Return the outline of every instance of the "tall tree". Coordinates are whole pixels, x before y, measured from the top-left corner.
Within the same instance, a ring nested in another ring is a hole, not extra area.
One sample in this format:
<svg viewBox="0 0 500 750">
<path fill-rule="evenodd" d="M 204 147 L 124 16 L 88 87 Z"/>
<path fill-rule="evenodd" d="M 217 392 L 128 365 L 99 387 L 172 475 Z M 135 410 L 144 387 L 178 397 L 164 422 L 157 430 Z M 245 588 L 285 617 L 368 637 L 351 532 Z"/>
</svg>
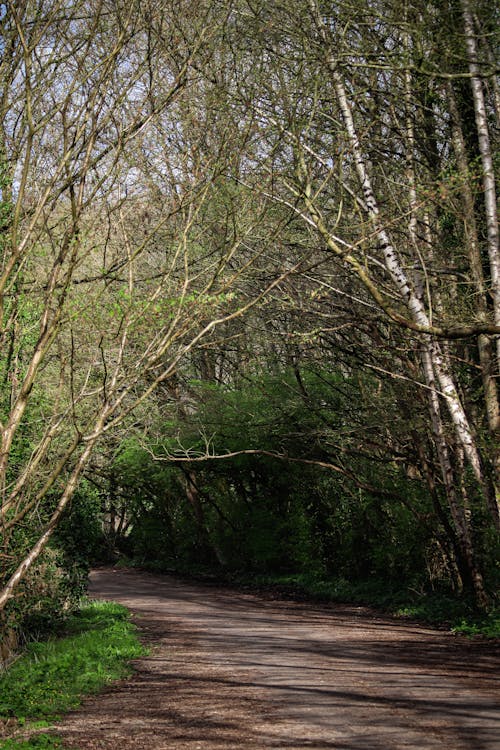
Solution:
<svg viewBox="0 0 500 750">
<path fill-rule="evenodd" d="M 392 325 L 399 325 L 410 347 L 420 350 L 420 382 L 429 395 L 429 418 L 441 476 L 464 560 L 479 603 L 485 603 L 482 579 L 474 554 L 470 495 L 481 496 L 493 524 L 499 529 L 497 389 L 498 361 L 492 355 L 491 342 L 499 333 L 495 309 L 497 248 L 493 217 L 494 182 L 488 121 L 493 117 L 494 71 L 489 48 L 478 55 L 480 19 L 473 16 L 469 3 L 447 5 L 450 19 L 443 31 L 440 19 L 441 3 L 421 9 L 399 2 L 372 2 L 360 5 L 321 3 L 312 0 L 292 6 L 247 5 L 241 23 L 254 42 L 239 53 L 259 59 L 252 76 L 234 78 L 234 101 L 250 104 L 259 114 L 262 136 L 268 154 L 267 169 L 274 177 L 274 201 L 291 204 L 306 226 L 315 229 L 334 265 L 346 271 Z M 447 91 L 466 79 L 472 84 L 467 96 L 475 114 L 475 128 L 470 137 L 478 143 L 483 205 L 465 194 L 475 183 L 472 154 L 459 156 L 460 136 Z M 480 409 L 476 398 L 473 407 L 467 390 L 472 370 L 463 365 L 471 346 L 477 349 L 483 384 Z M 471 250 L 465 259 L 454 246 L 464 232 L 470 249 L 475 224 L 486 228 L 488 253 Z M 479 314 L 469 283 L 483 285 Z M 483 418 L 488 415 L 489 440 L 483 439 Z M 472 484 L 465 479 L 470 469 L 476 481 Z M 481 81 L 477 66 L 482 59 Z"/>
<path fill-rule="evenodd" d="M 70 6 L 57 0 L 38 5 L 29 1 L 9 4 L 1 20 L 3 44 L 1 118 L 4 214 L 0 287 L 2 323 L 4 399 L 2 403 L 0 469 L 2 494 L 1 521 L 5 567 L 0 602 L 2 609 L 52 536 L 99 441 L 173 375 L 182 359 L 219 325 L 241 315 L 267 291 L 263 288 L 252 298 L 241 297 L 234 291 L 242 274 L 262 252 L 262 245 L 275 235 L 283 219 L 266 218 L 269 199 L 246 189 L 231 197 L 225 189 L 226 175 L 234 170 L 245 138 L 218 107 L 209 84 L 219 37 L 227 21 L 227 9 L 209 1 L 198 6 L 166 1 L 158 5 L 109 3 L 104 0 L 80 0 Z M 17 531 L 28 522 L 28 542 L 19 547 Z M 250 239 L 257 222 L 259 245 Z M 271 289 L 279 280 L 280 272 L 266 284 Z"/>
</svg>

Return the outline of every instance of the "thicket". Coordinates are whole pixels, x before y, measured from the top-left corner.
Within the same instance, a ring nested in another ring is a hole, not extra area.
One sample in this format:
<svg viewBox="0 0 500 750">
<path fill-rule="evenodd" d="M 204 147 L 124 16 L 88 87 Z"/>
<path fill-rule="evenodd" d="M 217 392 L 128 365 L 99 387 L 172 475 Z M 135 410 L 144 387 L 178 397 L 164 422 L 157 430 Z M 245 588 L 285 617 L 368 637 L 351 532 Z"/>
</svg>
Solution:
<svg viewBox="0 0 500 750">
<path fill-rule="evenodd" d="M 86 592 L 90 565 L 99 555 L 102 539 L 101 503 L 96 490 L 83 480 L 74 497 L 72 504 L 49 544 L 23 581 L 15 599 L 4 613 L 3 620 L 6 647 L 2 657 L 8 660 L 12 652 L 24 647 L 32 640 L 47 636 L 64 623 L 72 611 L 76 610 Z M 23 526 L 9 541 L 11 545 L 22 553 L 28 551 L 44 520 L 41 516 L 38 525 L 32 524 Z M 7 561 L 3 569 L 4 575 L 8 575 L 16 561 Z"/>
<path fill-rule="evenodd" d="M 120 447 L 111 469 L 117 506 L 129 520 L 122 535 L 113 534 L 115 552 L 140 565 L 191 572 L 212 570 L 222 575 L 268 577 L 309 582 L 309 589 L 335 581 L 341 595 L 349 597 L 349 585 L 365 584 L 365 600 L 370 600 L 370 591 L 385 591 L 385 604 L 407 604 L 431 591 L 469 595 L 453 566 L 455 541 L 444 498 L 431 499 L 424 479 L 413 472 L 414 448 L 410 443 L 397 460 L 384 444 L 389 438 L 382 396 L 375 406 L 376 379 L 312 369 L 300 372 L 292 369 L 271 375 L 261 372 L 229 387 L 192 379 L 187 386 L 197 409 L 157 425 L 154 438 L 129 437 Z M 476 541 L 487 576 L 488 591 L 495 592 L 498 583 L 493 532 L 486 526 Z M 393 421 L 391 428 L 393 441 L 399 429 Z M 371 596 L 372 600 L 384 605 L 384 596 Z M 377 452 L 367 451 L 367 445 L 378 446 Z M 406 436 L 408 423 L 399 426 Z"/>
</svg>

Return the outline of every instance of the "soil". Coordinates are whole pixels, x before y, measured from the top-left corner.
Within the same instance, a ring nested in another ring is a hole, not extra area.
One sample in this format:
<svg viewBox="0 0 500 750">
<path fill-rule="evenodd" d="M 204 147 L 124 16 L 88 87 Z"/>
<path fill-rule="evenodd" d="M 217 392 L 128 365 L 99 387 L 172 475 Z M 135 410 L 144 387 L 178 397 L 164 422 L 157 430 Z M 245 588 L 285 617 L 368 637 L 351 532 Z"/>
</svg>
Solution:
<svg viewBox="0 0 500 750">
<path fill-rule="evenodd" d="M 134 661 L 134 675 L 89 699 L 54 727 L 67 746 L 84 750 L 214 750 L 282 748 L 334 748 L 338 750 L 421 750 L 440 748 L 448 750 L 499 750 L 500 741 L 499 653 L 491 643 L 474 641 L 382 615 L 363 607 L 284 601 L 268 596 L 133 571 L 102 569 L 92 573 L 90 595 L 115 600 L 130 608 L 149 651 L 149 655 Z"/>
</svg>

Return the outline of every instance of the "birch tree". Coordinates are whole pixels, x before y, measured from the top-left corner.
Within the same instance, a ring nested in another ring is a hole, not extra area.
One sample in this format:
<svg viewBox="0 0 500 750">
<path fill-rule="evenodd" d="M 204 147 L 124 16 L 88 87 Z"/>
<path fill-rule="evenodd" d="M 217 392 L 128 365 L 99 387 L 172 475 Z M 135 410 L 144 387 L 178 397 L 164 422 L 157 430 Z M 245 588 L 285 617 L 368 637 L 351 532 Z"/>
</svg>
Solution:
<svg viewBox="0 0 500 750">
<path fill-rule="evenodd" d="M 315 230 L 333 264 L 347 271 L 389 322 L 404 331 L 409 345 L 420 352 L 422 387 L 429 392 L 429 416 L 444 489 L 478 603 L 485 604 L 482 578 L 475 559 L 469 491 L 481 498 L 495 527 L 499 529 L 497 385 L 498 362 L 491 346 L 500 331 L 496 314 L 496 222 L 493 210 L 494 181 L 489 140 L 495 70 L 486 52 L 478 53 L 480 23 L 467 2 L 444 9 L 440 3 L 419 10 L 406 3 L 328 4 L 311 1 L 299 5 L 275 8 L 247 6 L 244 22 L 253 32 L 261 67 L 259 83 L 240 82 L 234 97 L 251 102 L 259 114 L 263 137 L 274 144 L 274 163 L 268 167 L 275 176 L 274 200 L 291 204 L 306 226 Z M 474 156 L 461 145 L 458 121 L 449 102 L 458 83 L 464 92 L 465 82 L 472 84 L 469 96 L 475 110 L 475 129 L 470 138 L 478 141 L 483 207 L 467 191 L 479 188 L 474 176 Z M 481 412 L 472 413 L 463 372 L 456 364 L 471 345 L 477 353 L 483 386 Z M 474 235 L 474 227 L 486 226 L 488 261 Z M 464 457 L 475 481 L 467 491 L 460 456 Z M 463 231 L 465 255 L 450 249 Z M 487 416 L 489 435 L 484 439 L 482 416 Z M 449 12 L 449 21 L 443 26 L 441 12 Z M 470 284 L 481 294 L 478 306 Z M 276 167 L 280 157 L 285 168 Z M 461 486 L 466 494 L 455 492 Z"/>
</svg>

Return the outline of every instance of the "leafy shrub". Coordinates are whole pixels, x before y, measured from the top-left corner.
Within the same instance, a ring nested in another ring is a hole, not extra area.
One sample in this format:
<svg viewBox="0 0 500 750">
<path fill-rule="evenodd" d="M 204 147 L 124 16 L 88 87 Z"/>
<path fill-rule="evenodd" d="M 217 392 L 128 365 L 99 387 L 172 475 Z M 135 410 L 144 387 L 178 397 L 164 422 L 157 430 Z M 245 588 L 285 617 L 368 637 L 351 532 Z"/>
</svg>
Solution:
<svg viewBox="0 0 500 750">
<path fill-rule="evenodd" d="M 46 548 L 36 562 L 28 571 L 18 590 L 18 595 L 8 605 L 0 625 L 0 635 L 15 631 L 21 642 L 37 639 L 47 631 L 53 630 L 79 602 L 86 589 L 91 558 L 100 535 L 99 518 L 99 498 L 89 485 L 83 482 L 76 493 L 69 511 Z M 6 581 L 32 544 L 40 530 L 38 523 L 29 534 L 26 528 L 20 527 L 10 537 L 11 563 L 3 569 L 1 579 Z"/>
<path fill-rule="evenodd" d="M 62 748 L 62 741 L 53 735 L 41 734 L 26 740 L 16 740 L 12 739 L 0 740 L 0 750 L 57 750 L 58 748 Z"/>
</svg>

